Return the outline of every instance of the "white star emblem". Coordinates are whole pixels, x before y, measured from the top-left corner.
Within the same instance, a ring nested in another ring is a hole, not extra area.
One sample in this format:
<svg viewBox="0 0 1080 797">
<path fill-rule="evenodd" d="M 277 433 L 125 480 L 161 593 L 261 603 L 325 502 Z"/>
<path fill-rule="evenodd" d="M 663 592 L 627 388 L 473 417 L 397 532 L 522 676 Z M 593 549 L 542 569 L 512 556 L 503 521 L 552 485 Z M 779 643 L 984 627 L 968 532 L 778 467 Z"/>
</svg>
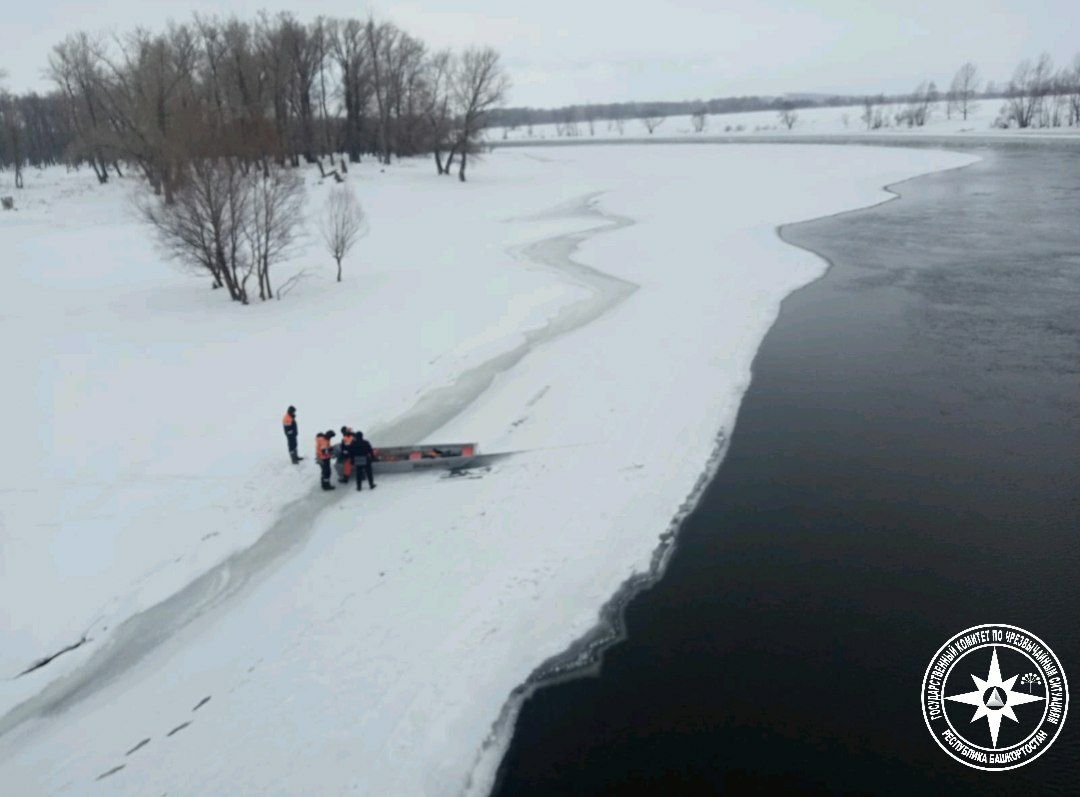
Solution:
<svg viewBox="0 0 1080 797">
<path fill-rule="evenodd" d="M 1019 722 L 1012 707 L 1045 699 L 1044 697 L 1012 691 L 1012 687 L 1019 676 L 1015 675 L 1006 680 L 1002 679 L 995 645 L 988 674 L 985 680 L 973 675 L 971 676 L 977 688 L 975 691 L 948 697 L 948 700 L 971 705 L 977 707 L 972 722 L 985 717 L 989 725 L 993 748 L 996 748 L 1002 717 L 1006 717 L 1015 722 Z"/>
</svg>

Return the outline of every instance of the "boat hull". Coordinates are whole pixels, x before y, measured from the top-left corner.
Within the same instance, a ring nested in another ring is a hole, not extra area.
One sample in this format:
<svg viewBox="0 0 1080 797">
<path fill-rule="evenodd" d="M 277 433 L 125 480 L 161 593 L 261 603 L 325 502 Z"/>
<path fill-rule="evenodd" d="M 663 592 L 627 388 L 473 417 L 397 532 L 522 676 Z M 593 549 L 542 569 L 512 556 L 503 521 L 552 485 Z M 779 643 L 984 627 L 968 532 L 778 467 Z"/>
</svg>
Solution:
<svg viewBox="0 0 1080 797">
<path fill-rule="evenodd" d="M 401 473 L 434 469 L 454 470 L 477 466 L 492 460 L 494 455 L 480 455 L 476 443 L 458 443 L 454 444 L 431 444 L 419 446 L 391 447 L 382 447 L 375 449 L 376 459 L 373 463 L 374 474 Z"/>
</svg>

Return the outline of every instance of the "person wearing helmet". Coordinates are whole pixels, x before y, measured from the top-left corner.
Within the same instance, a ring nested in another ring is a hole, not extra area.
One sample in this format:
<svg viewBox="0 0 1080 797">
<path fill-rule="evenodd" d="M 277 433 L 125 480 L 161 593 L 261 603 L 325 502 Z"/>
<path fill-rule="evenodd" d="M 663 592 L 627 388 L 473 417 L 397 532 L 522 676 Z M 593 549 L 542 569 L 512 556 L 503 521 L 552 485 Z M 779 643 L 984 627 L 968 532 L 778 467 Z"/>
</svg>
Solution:
<svg viewBox="0 0 1080 797">
<path fill-rule="evenodd" d="M 336 489 L 330 480 L 331 476 L 332 438 L 336 435 L 333 430 L 329 430 L 316 435 L 316 459 L 320 469 L 321 483 L 321 487 L 324 491 Z"/>
<path fill-rule="evenodd" d="M 283 420 L 283 427 L 287 442 L 288 449 L 291 460 L 293 464 L 299 463 L 303 458 L 298 455 L 297 447 L 298 429 L 296 418 L 296 408 L 290 405 L 284 415 Z"/>
</svg>

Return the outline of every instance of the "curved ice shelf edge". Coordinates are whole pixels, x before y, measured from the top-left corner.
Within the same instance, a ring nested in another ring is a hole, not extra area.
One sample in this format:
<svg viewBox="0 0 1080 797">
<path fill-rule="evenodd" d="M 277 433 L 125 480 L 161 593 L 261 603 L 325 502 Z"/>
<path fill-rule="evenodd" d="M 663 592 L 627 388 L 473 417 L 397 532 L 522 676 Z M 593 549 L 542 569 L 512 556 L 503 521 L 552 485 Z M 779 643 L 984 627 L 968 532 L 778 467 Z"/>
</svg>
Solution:
<svg viewBox="0 0 1080 797">
<path fill-rule="evenodd" d="M 658 537 L 658 544 L 652 553 L 649 566 L 645 571 L 631 575 L 600 608 L 596 625 L 576 640 L 565 650 L 539 664 L 523 683 L 512 691 L 477 756 L 463 791 L 465 797 L 487 797 L 496 786 L 503 760 L 512 740 L 518 716 L 525 702 L 541 688 L 597 673 L 605 650 L 626 638 L 625 612 L 630 603 L 661 580 L 676 546 L 679 529 L 698 506 L 703 495 L 717 474 L 727 452 L 730 438 L 722 431 L 716 435 L 714 448 L 695 484 L 665 529 Z"/>
<path fill-rule="evenodd" d="M 722 428 L 715 438 L 715 445 L 703 471 L 665 530 L 659 536 L 647 570 L 630 576 L 599 610 L 596 624 L 559 654 L 549 658 L 536 667 L 526 680 L 512 691 L 475 759 L 462 792 L 463 797 L 487 797 L 497 786 L 503 761 L 511 743 L 520 712 L 526 701 L 541 688 L 598 673 L 604 652 L 610 647 L 625 639 L 625 611 L 634 598 L 648 590 L 663 578 L 667 565 L 676 548 L 680 527 L 697 507 L 706 490 L 717 474 L 729 447 L 730 438 Z M 970 162 L 955 166 L 929 170 L 881 187 L 887 195 L 878 202 L 809 219 L 778 225 L 773 232 L 783 243 L 806 251 L 820 259 L 825 265 L 819 275 L 780 297 L 774 317 L 758 345 L 757 352 L 779 317 L 783 303 L 788 297 L 825 278 L 834 265 L 827 256 L 791 240 L 785 234 L 787 229 L 854 213 L 868 211 L 903 198 L 898 188 L 908 182 L 931 175 L 967 168 L 982 159 L 975 156 Z M 753 368 L 750 377 L 735 406 L 740 408 L 753 380 Z"/>
</svg>

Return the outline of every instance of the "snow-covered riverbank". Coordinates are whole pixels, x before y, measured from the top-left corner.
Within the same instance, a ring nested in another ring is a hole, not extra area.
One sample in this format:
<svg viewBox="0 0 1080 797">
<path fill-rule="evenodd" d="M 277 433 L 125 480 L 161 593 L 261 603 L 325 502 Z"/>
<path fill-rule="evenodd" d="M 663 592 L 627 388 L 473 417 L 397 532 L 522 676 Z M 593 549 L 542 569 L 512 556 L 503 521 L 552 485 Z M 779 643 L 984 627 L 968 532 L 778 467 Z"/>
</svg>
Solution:
<svg viewBox="0 0 1080 797">
<path fill-rule="evenodd" d="M 881 201 L 883 184 L 972 160 L 956 154 L 857 147 L 659 147 L 497 151 L 465 186 L 433 176 L 425 161 L 351 179 L 370 213 L 372 230 L 342 287 L 329 284 L 329 268 L 272 306 L 232 307 L 159 264 L 146 235 L 125 213 L 122 189 L 92 187 L 83 177 L 43 176 L 17 213 L 0 216 L 0 243 L 14 272 L 0 323 L 6 339 L 4 371 L 26 374 L 5 399 L 16 448 L 32 457 L 5 465 L 0 557 L 0 779 L 20 793 L 85 792 L 455 794 L 486 789 L 502 746 L 491 730 L 515 686 L 595 625 L 599 608 L 629 576 L 646 570 L 659 539 L 734 419 L 756 349 L 785 295 L 822 272 L 821 261 L 778 240 L 775 226 Z M 367 427 L 378 444 L 430 434 L 461 406 L 437 437 L 478 439 L 485 450 L 530 450 L 474 475 L 388 478 L 376 493 L 313 495 L 314 471 L 287 464 L 277 422 L 289 402 L 299 405 L 304 447 L 316 429 L 348 422 Z M 84 636 L 90 641 L 21 679 L 18 671 Z M 321 262 L 313 252 L 291 267 Z"/>
<path fill-rule="evenodd" d="M 810 139 L 831 139 L 839 143 L 850 141 L 890 144 L 940 139 L 960 145 L 966 142 L 1031 142 L 1061 140 L 1080 142 L 1080 127 L 1060 126 L 1056 127 L 1002 128 L 995 123 L 1005 103 L 1000 99 L 980 99 L 965 120 L 958 112 L 948 116 L 942 102 L 933 106 L 925 124 L 920 127 L 909 127 L 897 118 L 906 110 L 903 103 L 874 105 L 874 113 L 880 117 L 881 126 L 868 130 L 862 105 L 797 109 L 790 129 L 777 111 L 758 111 L 707 115 L 695 125 L 694 119 L 687 115 L 664 117 L 650 133 L 642 118 L 626 118 L 621 121 L 595 120 L 591 124 L 582 117 L 573 122 L 495 127 L 487 130 L 487 140 L 493 144 L 566 144 L 600 142 L 693 141 L 766 139 L 796 143 Z"/>
</svg>

